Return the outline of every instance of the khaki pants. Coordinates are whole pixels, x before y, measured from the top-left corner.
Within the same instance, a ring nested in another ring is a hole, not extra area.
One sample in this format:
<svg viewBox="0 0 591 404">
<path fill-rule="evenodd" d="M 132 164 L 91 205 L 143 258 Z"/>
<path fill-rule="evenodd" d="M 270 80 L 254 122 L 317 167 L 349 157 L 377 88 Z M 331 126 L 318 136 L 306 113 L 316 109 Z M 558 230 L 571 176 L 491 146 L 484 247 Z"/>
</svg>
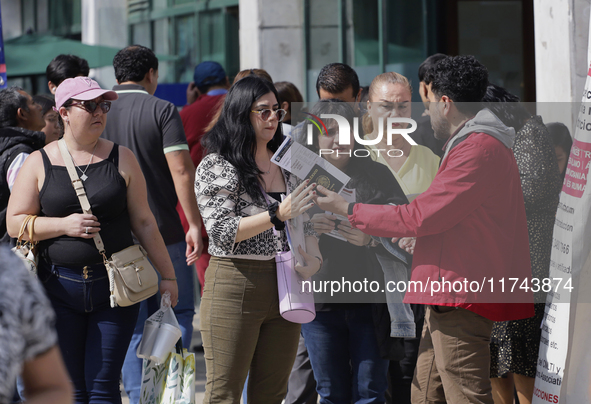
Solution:
<svg viewBox="0 0 591 404">
<path fill-rule="evenodd" d="M 276 267 L 274 260 L 261 261 L 212 257 L 205 275 L 205 285 L 200 309 L 201 327 L 207 378 L 204 403 L 216 403 L 239 404 L 247 373 L 249 377 L 247 394 L 249 403 L 279 404 L 285 396 L 288 380 L 297 350 L 301 325 L 286 321 L 279 314 Z"/>
<path fill-rule="evenodd" d="M 427 306 L 421 343 L 419 349 L 419 355 L 411 392 L 411 400 L 413 404 L 466 404 L 470 403 L 493 404 L 491 384 L 489 376 L 490 368 L 490 356 L 489 345 L 493 322 L 468 310 L 460 308 L 441 306 Z"/>
</svg>

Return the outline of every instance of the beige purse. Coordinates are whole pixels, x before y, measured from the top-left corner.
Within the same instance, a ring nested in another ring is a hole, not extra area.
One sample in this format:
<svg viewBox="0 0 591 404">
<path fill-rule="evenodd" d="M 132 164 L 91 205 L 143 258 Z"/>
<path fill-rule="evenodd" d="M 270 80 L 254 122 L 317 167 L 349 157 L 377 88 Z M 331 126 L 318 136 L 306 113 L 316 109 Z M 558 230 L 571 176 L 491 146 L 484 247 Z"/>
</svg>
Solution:
<svg viewBox="0 0 591 404">
<path fill-rule="evenodd" d="M 102 256 L 109 275 L 110 287 L 110 301 L 111 307 L 120 306 L 129 306 L 142 301 L 155 294 L 158 290 L 158 276 L 154 268 L 148 259 L 146 251 L 139 245 L 134 245 L 113 254 L 110 258 L 106 257 L 103 241 L 99 233 L 95 233 L 93 239 L 97 248 Z M 90 204 L 86 195 L 83 183 L 79 178 L 73 162 L 63 138 L 58 143 L 62 156 L 84 213 L 92 214 Z"/>
<path fill-rule="evenodd" d="M 147 254 L 141 245 L 134 245 L 113 254 L 108 260 L 103 251 L 101 253 L 109 273 L 111 297 L 111 307 L 120 306 L 128 306 L 142 301 L 155 294 L 158 290 L 158 277 L 154 268 L 148 259 Z"/>
</svg>

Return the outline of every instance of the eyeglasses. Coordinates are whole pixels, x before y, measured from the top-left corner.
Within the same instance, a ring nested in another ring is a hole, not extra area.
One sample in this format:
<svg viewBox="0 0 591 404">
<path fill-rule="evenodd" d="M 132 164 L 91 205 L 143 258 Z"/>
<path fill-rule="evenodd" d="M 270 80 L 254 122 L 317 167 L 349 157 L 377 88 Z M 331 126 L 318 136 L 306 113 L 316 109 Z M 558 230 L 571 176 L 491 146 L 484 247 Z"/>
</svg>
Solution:
<svg viewBox="0 0 591 404">
<path fill-rule="evenodd" d="M 251 110 L 251 112 L 259 114 L 259 115 L 263 121 L 268 121 L 274 114 L 277 118 L 278 122 L 281 122 L 285 117 L 287 113 L 284 109 L 271 110 L 269 109 L 263 109 L 258 111 L 254 110 Z"/>
<path fill-rule="evenodd" d="M 70 104 L 72 106 L 78 106 L 90 113 L 94 113 L 99 106 L 104 114 L 108 113 L 111 107 L 111 101 L 102 101 L 97 103 L 96 101 L 77 101 Z"/>
</svg>

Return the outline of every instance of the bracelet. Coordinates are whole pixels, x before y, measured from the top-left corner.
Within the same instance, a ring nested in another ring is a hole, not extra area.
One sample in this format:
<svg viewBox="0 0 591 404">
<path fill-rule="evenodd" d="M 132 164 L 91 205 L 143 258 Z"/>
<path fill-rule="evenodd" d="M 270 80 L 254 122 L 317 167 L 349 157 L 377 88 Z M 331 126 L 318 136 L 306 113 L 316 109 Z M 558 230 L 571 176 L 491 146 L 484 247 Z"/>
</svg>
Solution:
<svg viewBox="0 0 591 404">
<path fill-rule="evenodd" d="M 284 230 L 285 226 L 285 222 L 281 221 L 277 216 L 276 214 L 280 205 L 276 202 L 272 203 L 274 204 L 269 205 L 268 212 L 270 217 L 270 221 L 274 226 L 277 231 L 279 231 Z"/>
<path fill-rule="evenodd" d="M 320 267 L 322 267 L 323 262 L 322 258 L 318 256 L 313 256 L 316 258 L 320 261 Z"/>
<path fill-rule="evenodd" d="M 163 278 L 165 277 L 161 278 L 161 280 L 166 281 L 175 281 L 178 279 L 176 278 Z"/>
</svg>

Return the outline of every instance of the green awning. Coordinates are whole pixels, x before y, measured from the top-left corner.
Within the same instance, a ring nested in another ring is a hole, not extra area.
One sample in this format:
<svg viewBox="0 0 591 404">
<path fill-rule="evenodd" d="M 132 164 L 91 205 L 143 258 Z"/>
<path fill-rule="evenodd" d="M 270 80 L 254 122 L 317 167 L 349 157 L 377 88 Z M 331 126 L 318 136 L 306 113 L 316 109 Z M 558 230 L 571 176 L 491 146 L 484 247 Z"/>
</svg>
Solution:
<svg viewBox="0 0 591 404">
<path fill-rule="evenodd" d="M 7 77 L 16 77 L 45 74 L 47 66 L 56 55 L 63 54 L 74 54 L 88 61 L 90 68 L 102 67 L 112 65 L 113 59 L 120 48 L 116 48 L 98 45 L 88 45 L 74 40 L 48 35 L 33 33 L 10 39 L 4 42 Z M 176 60 L 177 56 L 158 55 L 159 61 Z"/>
</svg>

